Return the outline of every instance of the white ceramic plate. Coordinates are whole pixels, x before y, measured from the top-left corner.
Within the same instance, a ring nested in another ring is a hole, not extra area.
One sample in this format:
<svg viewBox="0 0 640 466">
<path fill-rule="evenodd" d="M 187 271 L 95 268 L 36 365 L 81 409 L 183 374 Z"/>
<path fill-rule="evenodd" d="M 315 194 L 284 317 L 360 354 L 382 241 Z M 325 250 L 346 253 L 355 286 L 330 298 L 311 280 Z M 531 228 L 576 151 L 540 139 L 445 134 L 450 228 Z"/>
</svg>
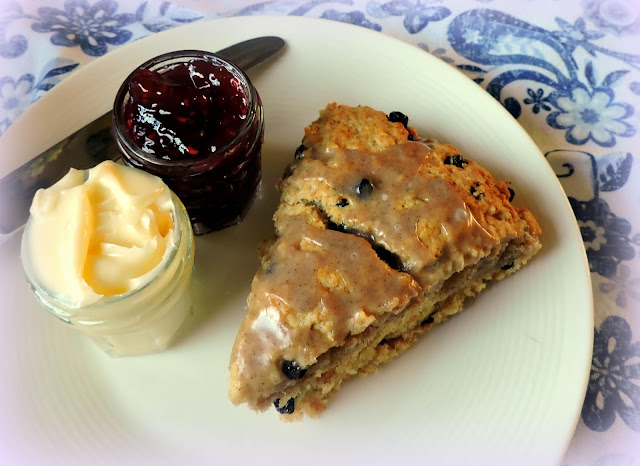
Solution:
<svg viewBox="0 0 640 466">
<path fill-rule="evenodd" d="M 241 226 L 197 239 L 196 292 L 198 311 L 193 327 L 172 348 L 158 355 L 112 360 L 36 305 L 23 278 L 18 256 L 19 234 L 3 245 L 0 278 L 2 302 L 0 332 L 0 464 L 186 464 L 387 464 L 540 464 L 559 463 L 570 440 L 582 405 L 590 362 L 593 326 L 590 280 L 578 228 L 558 181 L 534 143 L 502 107 L 462 74 L 419 49 L 370 30 L 333 22 L 287 17 L 240 17 L 192 24 L 130 44 L 77 71 L 41 99 L 1 138 L 3 167 L 17 166 L 108 109 L 120 82 L 138 63 L 165 51 L 190 48 L 216 50 L 249 37 L 277 34 L 287 40 L 288 48 L 279 59 L 250 73 L 263 99 L 267 121 L 262 194 Z M 280 422 L 273 410 L 259 415 L 230 403 L 227 397 L 229 353 L 245 310 L 244 303 L 256 265 L 257 242 L 271 234 L 271 215 L 278 201 L 274 184 L 299 143 L 305 127 L 329 101 L 369 105 L 387 112 L 399 110 L 407 114 L 420 132 L 454 144 L 502 178 L 512 180 L 518 205 L 528 206 L 538 218 L 544 231 L 544 248 L 531 264 L 511 278 L 491 287 L 467 305 L 468 310 L 433 331 L 406 354 L 376 374 L 347 383 L 321 418 L 293 424 Z"/>
</svg>

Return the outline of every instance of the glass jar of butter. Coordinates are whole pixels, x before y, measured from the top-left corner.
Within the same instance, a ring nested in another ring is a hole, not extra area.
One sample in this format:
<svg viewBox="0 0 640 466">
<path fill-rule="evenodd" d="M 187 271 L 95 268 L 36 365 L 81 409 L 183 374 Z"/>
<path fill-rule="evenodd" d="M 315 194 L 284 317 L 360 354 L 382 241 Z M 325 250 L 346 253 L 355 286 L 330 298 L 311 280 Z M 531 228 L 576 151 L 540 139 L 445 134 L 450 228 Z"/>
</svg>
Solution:
<svg viewBox="0 0 640 466">
<path fill-rule="evenodd" d="M 60 320 L 88 336 L 111 357 L 142 355 L 161 351 L 168 347 L 176 333 L 192 310 L 190 286 L 194 257 L 194 245 L 193 234 L 187 211 L 177 196 L 170 191 L 172 208 L 171 215 L 173 226 L 162 261 L 146 275 L 140 286 L 123 293 L 102 296 L 94 302 L 79 306 L 43 284 L 41 266 L 42 258 L 39 254 L 33 240 L 29 240 L 35 221 L 33 212 L 25 227 L 21 251 L 22 263 L 29 283 L 35 296 L 48 311 Z M 128 167 L 120 167 L 127 170 L 136 170 Z"/>
</svg>

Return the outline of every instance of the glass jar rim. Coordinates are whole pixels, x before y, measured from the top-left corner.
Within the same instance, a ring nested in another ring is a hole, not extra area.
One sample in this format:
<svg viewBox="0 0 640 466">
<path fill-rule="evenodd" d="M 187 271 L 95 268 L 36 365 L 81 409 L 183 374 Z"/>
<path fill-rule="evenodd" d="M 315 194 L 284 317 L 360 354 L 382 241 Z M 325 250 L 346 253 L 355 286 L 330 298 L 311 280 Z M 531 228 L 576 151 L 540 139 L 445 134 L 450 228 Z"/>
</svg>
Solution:
<svg viewBox="0 0 640 466">
<path fill-rule="evenodd" d="M 153 278 L 139 287 L 123 293 L 107 296 L 103 296 L 95 302 L 84 306 L 74 307 L 56 297 L 34 280 L 31 265 L 28 261 L 23 266 L 29 283 L 37 292 L 41 296 L 46 298 L 50 306 L 56 306 L 56 309 L 61 311 L 60 305 L 71 312 L 65 313 L 69 315 L 74 312 L 78 312 L 97 311 L 101 308 L 108 306 L 112 303 L 126 299 L 129 297 L 143 292 L 154 284 Z M 193 253 L 193 244 L 194 240 L 189 217 L 186 209 L 176 194 L 170 191 L 172 200 L 174 207 L 174 227 L 172 235 L 173 245 L 169 255 L 163 263 L 158 265 L 158 274 L 168 270 L 175 261 L 180 251 L 180 247 L 183 241 L 187 241 L 186 257 L 189 258 Z M 29 257 L 25 250 L 25 243 L 23 240 L 21 257 Z M 26 235 L 29 224 L 28 221 L 24 231 Z M 63 313 L 55 313 L 59 316 Z"/>
<path fill-rule="evenodd" d="M 155 66 L 161 67 L 171 65 L 170 60 L 175 60 L 176 64 L 181 63 L 177 60 L 200 59 L 214 60 L 222 63 L 225 68 L 241 79 L 242 84 L 246 91 L 248 114 L 241 128 L 231 141 L 216 150 L 214 154 L 227 152 L 244 139 L 252 127 L 252 123 L 255 118 L 260 116 L 260 102 L 256 89 L 245 72 L 233 62 L 216 53 L 193 49 L 187 49 L 164 53 L 149 59 L 134 69 L 122 83 L 115 97 L 112 114 L 115 137 L 117 144 L 123 146 L 130 155 L 135 153 L 135 158 L 159 169 L 198 169 L 209 164 L 209 157 L 190 156 L 179 160 L 167 160 L 145 152 L 133 141 L 126 130 L 122 115 L 126 98 L 128 94 L 128 85 L 135 72 L 140 68 L 151 69 Z"/>
</svg>

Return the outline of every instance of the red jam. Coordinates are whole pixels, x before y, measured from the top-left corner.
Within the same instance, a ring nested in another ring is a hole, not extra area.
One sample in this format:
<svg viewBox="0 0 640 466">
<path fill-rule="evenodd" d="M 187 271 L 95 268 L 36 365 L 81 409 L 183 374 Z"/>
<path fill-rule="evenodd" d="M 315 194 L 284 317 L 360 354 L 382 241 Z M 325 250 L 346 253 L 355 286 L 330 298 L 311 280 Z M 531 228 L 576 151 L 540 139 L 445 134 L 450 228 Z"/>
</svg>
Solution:
<svg viewBox="0 0 640 466">
<path fill-rule="evenodd" d="M 264 127 L 262 106 L 257 92 L 243 71 L 216 55 L 197 51 L 180 51 L 162 55 L 147 62 L 134 71 L 120 88 L 114 106 L 114 129 L 117 143 L 122 153 L 125 164 L 139 168 L 161 177 L 183 202 L 189 214 L 195 234 L 201 234 L 222 229 L 240 222 L 249 210 L 261 178 L 261 149 Z"/>
<path fill-rule="evenodd" d="M 129 134 L 136 144 L 146 152 L 170 160 L 178 160 L 191 156 L 205 155 L 229 144 L 244 125 L 248 112 L 247 97 L 237 78 L 224 67 L 204 60 L 191 60 L 177 65 L 162 73 L 141 68 L 134 72 L 129 83 L 129 98 L 125 112 Z"/>
</svg>

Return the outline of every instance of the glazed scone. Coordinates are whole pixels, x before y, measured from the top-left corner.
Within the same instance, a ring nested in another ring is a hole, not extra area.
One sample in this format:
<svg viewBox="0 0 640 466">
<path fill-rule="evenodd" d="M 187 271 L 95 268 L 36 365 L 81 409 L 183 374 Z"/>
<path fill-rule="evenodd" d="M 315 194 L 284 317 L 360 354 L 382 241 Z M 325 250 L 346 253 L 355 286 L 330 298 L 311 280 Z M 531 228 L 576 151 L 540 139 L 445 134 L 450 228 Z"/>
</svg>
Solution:
<svg viewBox="0 0 640 466">
<path fill-rule="evenodd" d="M 280 184 L 281 198 L 274 219 L 276 238 L 262 247 L 260 268 L 253 279 L 247 313 L 235 341 L 230 360 L 230 398 L 234 404 L 247 403 L 253 410 L 264 410 L 273 404 L 287 421 L 319 413 L 345 380 L 359 373 L 369 373 L 409 347 L 421 333 L 460 311 L 464 300 L 479 293 L 491 280 L 500 280 L 519 269 L 540 249 L 541 230 L 530 211 L 512 206 L 513 192 L 505 182 L 496 182 L 487 171 L 449 145 L 430 139 L 420 139 L 414 129 L 407 126 L 407 118 L 398 111 L 388 115 L 365 106 L 351 107 L 331 103 L 305 131 L 304 139 Z"/>
</svg>

